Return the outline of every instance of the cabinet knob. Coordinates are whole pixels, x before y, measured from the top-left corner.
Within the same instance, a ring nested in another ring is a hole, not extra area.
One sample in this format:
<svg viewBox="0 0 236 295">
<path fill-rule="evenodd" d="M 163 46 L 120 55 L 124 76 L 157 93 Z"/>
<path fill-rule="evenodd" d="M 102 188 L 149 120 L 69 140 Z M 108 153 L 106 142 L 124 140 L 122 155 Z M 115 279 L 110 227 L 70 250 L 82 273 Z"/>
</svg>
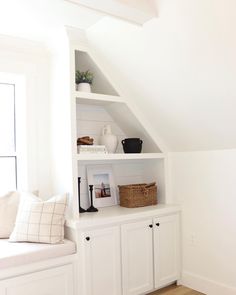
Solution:
<svg viewBox="0 0 236 295">
<path fill-rule="evenodd" d="M 151 228 L 153 228 L 153 225 L 151 224 L 148 226 Z"/>
<path fill-rule="evenodd" d="M 89 241 L 90 241 L 90 237 L 86 237 L 86 240 Z"/>
<path fill-rule="evenodd" d="M 156 227 L 157 225 L 159 228 L 160 224 L 161 223 L 156 223 Z"/>
</svg>

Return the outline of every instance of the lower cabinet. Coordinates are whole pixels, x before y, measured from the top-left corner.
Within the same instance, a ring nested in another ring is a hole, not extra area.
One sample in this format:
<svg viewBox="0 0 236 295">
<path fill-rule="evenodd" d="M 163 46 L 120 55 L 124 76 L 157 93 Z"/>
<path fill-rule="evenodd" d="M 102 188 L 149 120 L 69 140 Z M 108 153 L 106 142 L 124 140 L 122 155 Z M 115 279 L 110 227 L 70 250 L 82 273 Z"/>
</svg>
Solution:
<svg viewBox="0 0 236 295">
<path fill-rule="evenodd" d="M 160 288 L 174 281 L 178 280 L 180 273 L 180 257 L 179 224 L 179 215 L 175 214 L 176 215 L 165 216 L 158 218 L 154 218 L 154 263 L 155 285 L 156 289 Z"/>
<path fill-rule="evenodd" d="M 84 248 L 85 260 L 84 274 L 85 278 L 85 295 L 121 295 L 121 267 L 120 244 L 120 230 L 119 226 L 102 229 L 100 229 L 85 231 L 82 236 Z"/>
<path fill-rule="evenodd" d="M 152 216 L 149 218 L 126 222 L 122 222 L 116 226 L 107 227 L 90 230 L 85 230 L 81 233 L 83 250 L 82 255 L 84 259 L 82 274 L 84 274 L 84 289 L 78 293 L 85 295 L 142 295 L 167 285 L 180 279 L 179 227 L 179 214 L 172 214 L 159 217 Z"/>
<path fill-rule="evenodd" d="M 143 294 L 154 289 L 158 289 L 171 283 L 178 280 L 180 272 L 179 270 L 180 266 L 179 259 L 180 255 L 179 250 L 179 215 L 177 214 L 155 218 L 122 225 L 121 227 L 122 251 L 122 261 L 123 295 L 136 295 Z"/>
<path fill-rule="evenodd" d="M 26 275 L 19 276 L 15 278 L 5 280 L 2 282 L 0 282 L 0 295 L 56 295 L 74 295 L 73 280 L 73 269 L 72 265 L 68 265 L 55 268 L 49 270 L 41 271 Z"/>
<path fill-rule="evenodd" d="M 141 221 L 133 223 L 125 224 L 121 226 L 121 236 L 122 242 L 121 246 L 122 252 L 122 274 L 123 290 L 123 294 L 128 295 L 144 294 L 146 292 L 153 289 L 153 257 L 152 234 L 152 218 L 147 220 Z"/>
</svg>

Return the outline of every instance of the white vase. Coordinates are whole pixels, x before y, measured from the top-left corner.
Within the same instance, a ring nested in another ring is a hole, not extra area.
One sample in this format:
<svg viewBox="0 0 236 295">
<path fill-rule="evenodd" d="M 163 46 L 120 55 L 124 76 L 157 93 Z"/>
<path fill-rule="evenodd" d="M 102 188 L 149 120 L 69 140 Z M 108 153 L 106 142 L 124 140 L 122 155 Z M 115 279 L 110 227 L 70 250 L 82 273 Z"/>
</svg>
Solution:
<svg viewBox="0 0 236 295">
<path fill-rule="evenodd" d="M 77 90 L 83 92 L 91 92 L 91 85 L 88 83 L 79 83 L 77 86 Z"/>
<path fill-rule="evenodd" d="M 115 152 L 117 148 L 118 142 L 118 138 L 113 133 L 112 135 L 111 126 L 109 125 L 105 125 L 102 130 L 102 136 L 100 138 L 100 143 L 101 145 L 105 145 L 106 149 L 107 149 L 108 153 L 115 153 Z"/>
</svg>

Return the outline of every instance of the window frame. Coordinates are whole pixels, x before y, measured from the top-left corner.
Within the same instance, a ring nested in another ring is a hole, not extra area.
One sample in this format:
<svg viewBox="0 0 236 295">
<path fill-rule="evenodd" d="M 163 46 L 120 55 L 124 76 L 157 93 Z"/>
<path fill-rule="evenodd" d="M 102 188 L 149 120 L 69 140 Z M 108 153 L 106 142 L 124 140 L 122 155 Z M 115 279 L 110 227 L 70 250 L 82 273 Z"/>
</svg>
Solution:
<svg viewBox="0 0 236 295">
<path fill-rule="evenodd" d="M 18 187 L 18 183 L 17 179 L 18 175 L 17 164 L 17 155 L 16 148 L 17 144 L 16 139 L 16 97 L 15 84 L 11 83 L 2 82 L 0 79 L 0 85 L 9 85 L 14 87 L 13 96 L 14 94 L 13 103 L 13 109 L 14 107 L 13 113 L 14 119 L 13 117 L 14 122 L 14 126 L 13 130 L 14 134 L 14 152 L 12 153 L 8 152 L 10 153 L 2 154 L 0 152 L 0 158 L 14 158 L 15 160 L 15 185 L 16 191 Z"/>
<path fill-rule="evenodd" d="M 28 180 L 27 169 L 28 165 L 27 160 L 27 132 L 26 125 L 27 127 L 26 98 L 26 80 L 24 75 L 8 73 L 0 72 L 0 84 L 10 85 L 14 85 L 14 149 L 14 153 L 0 154 L 0 158 L 15 158 L 15 184 L 17 190 L 26 190 L 28 187 Z"/>
</svg>

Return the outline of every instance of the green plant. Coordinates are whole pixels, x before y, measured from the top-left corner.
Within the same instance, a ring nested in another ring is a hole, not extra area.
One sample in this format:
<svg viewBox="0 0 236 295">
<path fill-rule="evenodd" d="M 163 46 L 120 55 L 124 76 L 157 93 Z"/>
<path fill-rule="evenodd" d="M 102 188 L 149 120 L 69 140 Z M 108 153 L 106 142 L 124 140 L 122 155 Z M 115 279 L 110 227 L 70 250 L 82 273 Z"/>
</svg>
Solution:
<svg viewBox="0 0 236 295">
<path fill-rule="evenodd" d="M 80 72 L 78 69 L 76 72 L 76 75 L 75 80 L 76 84 L 83 83 L 87 83 L 92 84 L 94 76 L 93 73 L 92 73 L 88 70 L 84 72 Z"/>
</svg>

